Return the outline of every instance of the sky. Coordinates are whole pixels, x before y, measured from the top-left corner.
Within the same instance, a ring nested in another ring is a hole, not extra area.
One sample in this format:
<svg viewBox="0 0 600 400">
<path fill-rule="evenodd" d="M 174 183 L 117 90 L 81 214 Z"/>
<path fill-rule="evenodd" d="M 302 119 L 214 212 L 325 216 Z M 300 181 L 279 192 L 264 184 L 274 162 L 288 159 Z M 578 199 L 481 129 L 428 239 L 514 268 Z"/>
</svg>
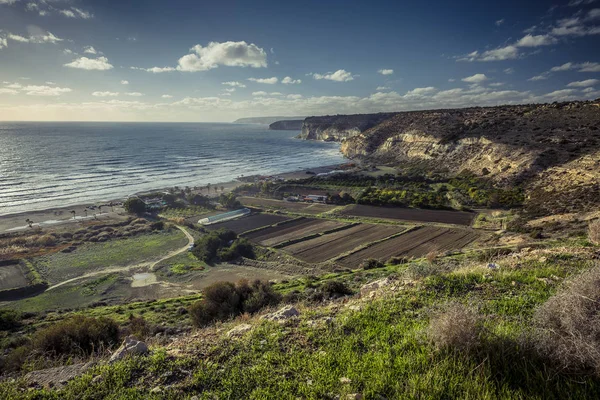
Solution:
<svg viewBox="0 0 600 400">
<path fill-rule="evenodd" d="M 93 0 L 0 0 L 0 120 L 49 121 L 145 121 L 224 122 L 251 116 L 299 116 L 380 112 L 548 102 L 600 98 L 600 0 L 528 1 L 372 1 L 332 0 L 275 1 Z"/>
</svg>

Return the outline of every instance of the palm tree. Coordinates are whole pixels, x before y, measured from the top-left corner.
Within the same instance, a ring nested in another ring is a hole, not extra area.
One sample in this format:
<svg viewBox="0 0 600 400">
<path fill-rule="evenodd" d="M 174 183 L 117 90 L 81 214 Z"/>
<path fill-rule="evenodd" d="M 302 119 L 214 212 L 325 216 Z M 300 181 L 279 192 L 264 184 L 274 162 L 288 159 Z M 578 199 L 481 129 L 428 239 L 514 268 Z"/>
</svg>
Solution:
<svg viewBox="0 0 600 400">
<path fill-rule="evenodd" d="M 33 221 L 28 218 L 27 217 L 26 222 L 30 228 L 32 228 L 33 222 Z"/>
<path fill-rule="evenodd" d="M 84 209 L 85 216 L 87 217 L 88 212 L 87 209 Z"/>
<path fill-rule="evenodd" d="M 101 215 L 102 211 L 102 206 L 100 205 L 99 204 L 98 209 L 98 210 Z"/>
<path fill-rule="evenodd" d="M 71 210 L 73 211 L 69 211 L 73 214 L 73 219 L 75 219 L 76 213 L 76 211 L 75 210 Z"/>
<path fill-rule="evenodd" d="M 210 193 L 210 190 L 211 184 L 209 183 L 206 185 L 208 193 Z"/>
<path fill-rule="evenodd" d="M 223 187 L 225 186 L 221 186 L 220 188 L 222 193 L 223 192 L 225 188 Z"/>
</svg>

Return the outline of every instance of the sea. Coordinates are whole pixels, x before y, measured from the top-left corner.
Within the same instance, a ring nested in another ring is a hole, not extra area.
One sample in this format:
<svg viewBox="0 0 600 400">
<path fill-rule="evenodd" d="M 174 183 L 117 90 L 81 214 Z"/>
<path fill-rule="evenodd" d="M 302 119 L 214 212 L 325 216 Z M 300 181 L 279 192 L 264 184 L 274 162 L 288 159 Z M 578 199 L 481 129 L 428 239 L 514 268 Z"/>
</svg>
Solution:
<svg viewBox="0 0 600 400">
<path fill-rule="evenodd" d="M 266 175 L 345 162 L 339 148 L 339 144 L 296 139 L 297 131 L 272 131 L 265 125 L 210 123 L 106 123 L 74 122 L 55 123 L 45 122 L 12 123 L 0 122 L 0 215 L 114 200 L 140 192 L 177 186 L 200 186 L 231 181 L 238 177 L 259 174 Z"/>
</svg>

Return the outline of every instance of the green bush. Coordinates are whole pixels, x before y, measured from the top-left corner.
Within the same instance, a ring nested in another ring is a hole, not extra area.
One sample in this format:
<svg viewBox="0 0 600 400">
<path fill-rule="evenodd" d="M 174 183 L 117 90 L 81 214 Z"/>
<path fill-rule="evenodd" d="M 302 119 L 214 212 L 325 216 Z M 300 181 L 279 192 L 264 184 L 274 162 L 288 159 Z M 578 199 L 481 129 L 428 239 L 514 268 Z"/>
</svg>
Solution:
<svg viewBox="0 0 600 400">
<path fill-rule="evenodd" d="M 0 312 L 0 331 L 6 331 L 15 329 L 20 326 L 21 316 L 18 312 L 8 309 L 2 309 Z"/>
<path fill-rule="evenodd" d="M 372 258 L 366 260 L 361 263 L 361 267 L 363 270 L 367 270 L 386 267 L 385 266 L 385 264 L 379 260 Z"/>
<path fill-rule="evenodd" d="M 337 298 L 353 294 L 353 292 L 347 285 L 340 281 L 334 280 L 328 280 L 324 284 L 320 286 L 319 291 L 327 298 Z"/>
<path fill-rule="evenodd" d="M 273 291 L 270 284 L 257 280 L 250 284 L 247 281 L 243 280 L 236 285 L 229 282 L 218 282 L 205 288 L 202 299 L 196 303 L 192 304 L 189 311 L 193 322 L 197 327 L 202 327 L 217 321 L 223 321 L 240 314 L 244 312 L 254 313 L 266 306 L 278 304 L 281 300 L 281 296 Z"/>
<path fill-rule="evenodd" d="M 238 238 L 234 231 L 226 230 L 220 230 L 211 232 L 199 239 L 196 243 L 192 252 L 199 259 L 207 263 L 218 257 L 224 261 L 230 261 L 242 256 L 249 258 L 255 258 L 253 246 L 245 238 Z"/>
<path fill-rule="evenodd" d="M 141 214 L 145 212 L 146 210 L 146 206 L 144 202 L 140 199 L 136 197 L 132 197 L 132 198 L 127 199 L 124 204 L 124 207 L 127 212 L 133 214 Z"/>
</svg>

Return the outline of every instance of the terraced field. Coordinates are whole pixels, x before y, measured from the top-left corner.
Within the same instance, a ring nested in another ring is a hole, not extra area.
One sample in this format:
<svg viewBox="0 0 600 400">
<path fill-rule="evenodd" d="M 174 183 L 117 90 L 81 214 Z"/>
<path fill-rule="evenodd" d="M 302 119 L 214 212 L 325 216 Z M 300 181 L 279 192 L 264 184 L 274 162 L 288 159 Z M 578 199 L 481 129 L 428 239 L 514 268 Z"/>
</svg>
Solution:
<svg viewBox="0 0 600 400">
<path fill-rule="evenodd" d="M 266 228 L 249 234 L 244 236 L 254 242 L 264 246 L 274 246 L 292 240 L 298 239 L 315 234 L 321 233 L 348 225 L 341 222 L 331 220 L 304 218 L 280 225 Z"/>
<path fill-rule="evenodd" d="M 260 213 L 251 215 L 237 219 L 214 224 L 205 227 L 211 230 L 223 229 L 222 228 L 231 230 L 239 234 L 255 229 L 291 219 L 292 218 L 273 214 Z"/>
<path fill-rule="evenodd" d="M 455 229 L 425 226 L 389 240 L 384 241 L 349 255 L 338 260 L 339 263 L 348 267 L 357 267 L 364 259 L 374 258 L 386 261 L 395 256 L 418 257 L 422 257 L 433 251 L 440 252 L 451 250 L 460 249 L 477 240 L 479 236 L 477 232 L 466 229 Z"/>
<path fill-rule="evenodd" d="M 340 214 L 361 217 L 380 218 L 411 221 L 452 224 L 469 226 L 477 214 L 473 213 L 460 211 L 436 210 L 418 209 L 394 207 L 388 207 L 364 205 L 350 205 L 343 210 Z"/>
<path fill-rule="evenodd" d="M 259 208 L 276 209 L 303 214 L 315 215 L 333 210 L 337 206 L 318 203 L 289 202 L 280 200 L 249 197 L 239 197 L 238 200 L 245 206 L 255 207 Z"/>
<path fill-rule="evenodd" d="M 392 235 L 402 232 L 404 228 L 397 226 L 387 225 L 361 224 L 350 228 L 329 234 L 316 238 L 304 241 L 284 247 L 285 251 L 306 262 L 322 262 L 330 259 L 352 250 L 361 245 L 385 238 Z"/>
</svg>

